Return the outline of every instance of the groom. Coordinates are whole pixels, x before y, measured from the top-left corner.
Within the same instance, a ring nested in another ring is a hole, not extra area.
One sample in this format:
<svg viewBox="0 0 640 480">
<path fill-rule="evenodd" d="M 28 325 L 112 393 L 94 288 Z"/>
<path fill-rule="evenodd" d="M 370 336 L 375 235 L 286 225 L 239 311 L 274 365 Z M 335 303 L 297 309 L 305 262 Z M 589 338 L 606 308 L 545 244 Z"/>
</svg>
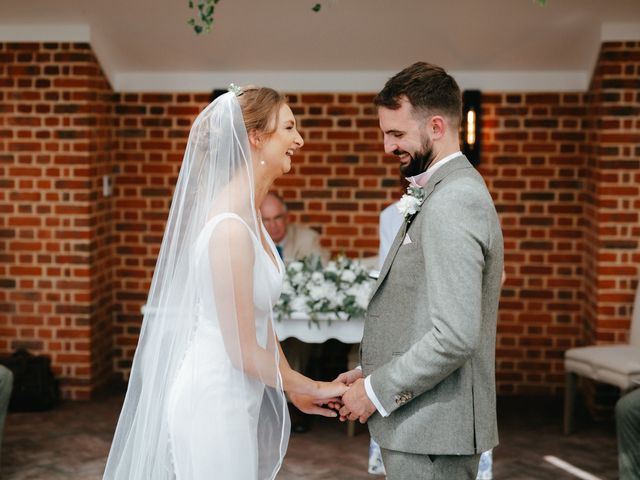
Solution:
<svg viewBox="0 0 640 480">
<path fill-rule="evenodd" d="M 494 365 L 496 322 L 503 262 L 503 239 L 494 204 L 482 178 L 459 150 L 458 132 L 461 120 L 461 94 L 456 81 L 440 67 L 420 62 L 405 69 L 390 79 L 375 99 L 386 152 L 397 156 L 401 171 L 414 187 L 415 199 L 404 199 L 417 206 L 414 215 L 409 208 L 383 266 L 369 303 L 360 353 L 362 368 L 341 374 L 338 379 L 352 385 L 342 398 L 341 418 L 368 422 L 372 437 L 380 444 L 388 479 L 475 479 L 480 454 L 498 444 L 496 417 Z"/>
</svg>

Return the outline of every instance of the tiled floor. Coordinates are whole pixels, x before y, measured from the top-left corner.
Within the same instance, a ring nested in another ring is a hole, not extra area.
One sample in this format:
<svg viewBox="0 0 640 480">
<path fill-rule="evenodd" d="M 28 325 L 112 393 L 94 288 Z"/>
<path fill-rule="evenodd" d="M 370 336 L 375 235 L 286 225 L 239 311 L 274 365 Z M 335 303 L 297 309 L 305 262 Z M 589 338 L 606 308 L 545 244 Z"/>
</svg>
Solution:
<svg viewBox="0 0 640 480">
<path fill-rule="evenodd" d="M 87 480 L 100 479 L 122 397 L 116 394 L 108 398 L 85 403 L 67 402 L 47 413 L 9 414 L 2 451 L 2 466 L 0 478 L 8 480 Z M 546 479 L 560 480 L 577 478 L 542 460 L 545 455 L 556 456 L 604 480 L 617 479 L 616 443 L 613 421 L 593 422 L 585 415 L 580 416 L 577 434 L 567 437 L 561 434 L 560 404 L 550 401 L 512 398 L 499 400 L 500 432 L 501 445 L 494 450 L 494 478 L 513 480 Z M 368 435 L 362 426 L 352 439 L 345 435 L 345 425 L 329 419 L 316 419 L 309 433 L 292 435 L 285 464 L 278 477 L 282 480 L 309 479 L 359 480 L 380 478 L 366 473 Z"/>
</svg>

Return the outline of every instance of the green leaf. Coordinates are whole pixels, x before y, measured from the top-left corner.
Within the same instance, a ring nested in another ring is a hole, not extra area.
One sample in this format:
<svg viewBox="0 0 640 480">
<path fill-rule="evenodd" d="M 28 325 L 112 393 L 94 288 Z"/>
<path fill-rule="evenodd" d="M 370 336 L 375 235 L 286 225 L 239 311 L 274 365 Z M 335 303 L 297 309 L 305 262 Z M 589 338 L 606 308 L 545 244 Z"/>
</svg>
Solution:
<svg viewBox="0 0 640 480">
<path fill-rule="evenodd" d="M 313 11 L 315 12 L 319 12 L 321 9 L 321 5 L 320 3 L 316 3 L 312 8 Z"/>
<path fill-rule="evenodd" d="M 196 33 L 198 35 L 202 33 L 203 29 L 203 27 L 199 25 L 194 25 L 194 29 Z"/>
</svg>

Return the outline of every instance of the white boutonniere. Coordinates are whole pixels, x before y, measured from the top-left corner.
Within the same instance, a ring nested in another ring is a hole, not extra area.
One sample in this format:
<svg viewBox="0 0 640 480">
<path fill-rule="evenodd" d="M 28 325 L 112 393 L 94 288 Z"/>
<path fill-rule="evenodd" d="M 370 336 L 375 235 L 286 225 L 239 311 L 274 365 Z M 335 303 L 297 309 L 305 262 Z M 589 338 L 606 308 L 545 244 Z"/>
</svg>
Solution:
<svg viewBox="0 0 640 480">
<path fill-rule="evenodd" d="M 398 203 L 397 207 L 399 211 L 404 217 L 406 219 L 411 216 L 416 214 L 420 209 L 424 201 L 425 197 L 424 189 L 420 187 L 411 186 L 407 188 L 407 194 L 404 194 Z"/>
</svg>

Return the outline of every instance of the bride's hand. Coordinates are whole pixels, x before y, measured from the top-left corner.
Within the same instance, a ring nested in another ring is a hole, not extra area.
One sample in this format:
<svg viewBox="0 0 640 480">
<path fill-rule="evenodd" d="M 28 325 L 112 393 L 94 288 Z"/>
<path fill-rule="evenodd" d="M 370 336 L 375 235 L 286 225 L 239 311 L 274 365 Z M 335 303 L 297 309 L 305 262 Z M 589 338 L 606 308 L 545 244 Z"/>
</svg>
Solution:
<svg viewBox="0 0 640 480">
<path fill-rule="evenodd" d="M 325 416 L 334 418 L 338 416 L 337 410 L 342 406 L 341 397 L 349 388 L 341 382 L 314 382 L 312 390 L 307 394 L 289 392 L 289 397 L 292 403 L 300 410 L 305 413 Z"/>
<path fill-rule="evenodd" d="M 289 399 L 301 412 L 308 414 L 312 414 L 336 418 L 338 415 L 338 411 L 342 405 L 339 398 L 323 399 L 318 399 L 306 394 L 296 393 L 289 393 Z"/>
<path fill-rule="evenodd" d="M 324 400 L 324 404 L 332 401 L 339 400 L 342 395 L 350 388 L 345 383 L 335 380 L 331 382 L 316 381 L 312 390 L 309 394 L 314 398 Z"/>
</svg>

